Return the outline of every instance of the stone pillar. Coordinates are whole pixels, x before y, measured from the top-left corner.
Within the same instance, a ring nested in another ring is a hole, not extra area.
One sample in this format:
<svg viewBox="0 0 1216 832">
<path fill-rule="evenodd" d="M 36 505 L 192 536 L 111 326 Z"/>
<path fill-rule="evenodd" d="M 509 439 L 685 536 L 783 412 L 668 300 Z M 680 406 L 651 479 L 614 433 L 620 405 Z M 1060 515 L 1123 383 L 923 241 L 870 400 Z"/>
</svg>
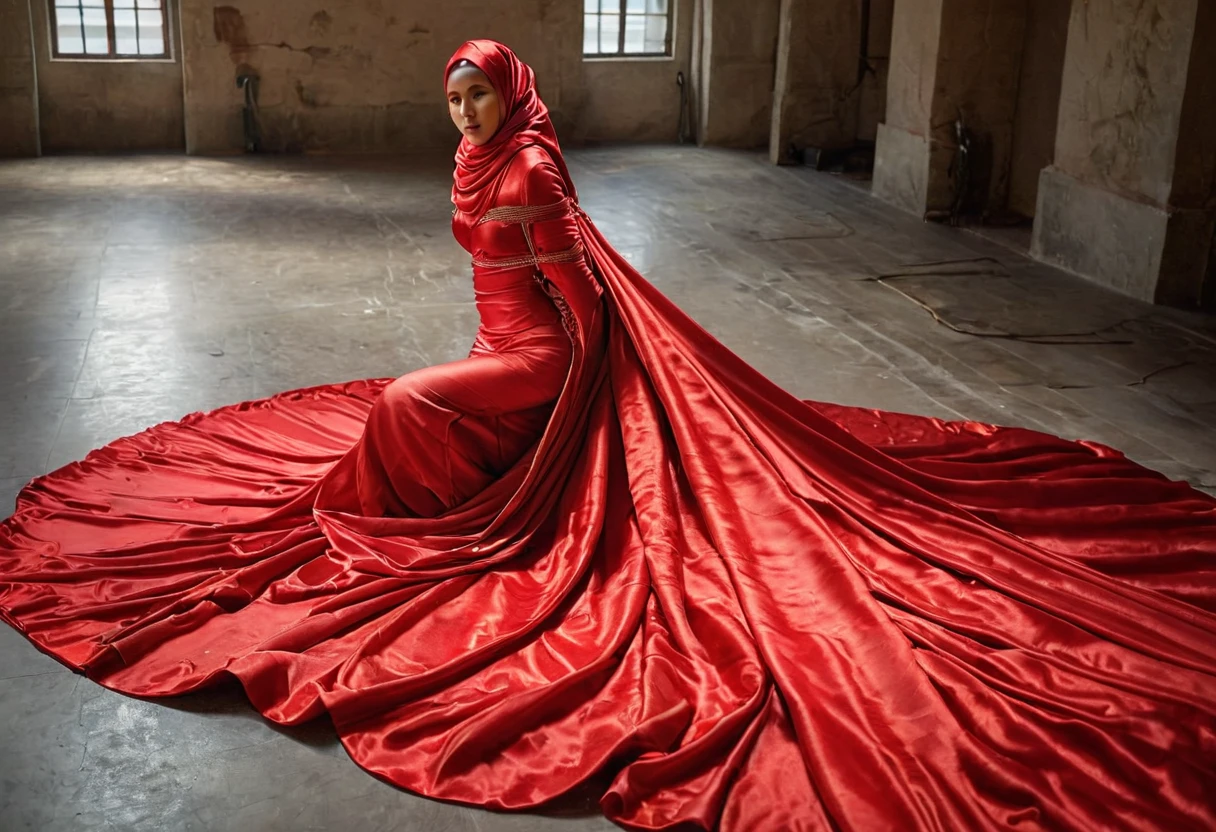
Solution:
<svg viewBox="0 0 1216 832">
<path fill-rule="evenodd" d="M 697 144 L 736 147 L 761 147 L 767 145 L 770 128 L 780 0 L 701 0 L 698 6 L 698 42 L 699 58 L 696 62 L 697 76 L 695 82 L 698 107 Z"/>
<path fill-rule="evenodd" d="M 1216 261 L 1212 254 L 1216 215 L 1216 5 L 1208 0 L 1091 0 L 1074 4 L 1070 24 L 1053 165 L 1041 173 L 1032 254 L 1143 300 L 1182 305 L 1214 304 Z"/>
<path fill-rule="evenodd" d="M 1026 16 L 1026 0 L 895 0 L 886 120 L 878 129 L 873 190 L 876 195 L 917 214 L 948 209 L 954 198 L 949 169 L 955 151 L 954 122 L 961 116 L 976 140 L 969 186 L 974 210 L 1005 205 L 1008 188 L 1008 172 Z"/>
<path fill-rule="evenodd" d="M 791 147 L 833 149 L 851 146 L 857 138 L 861 58 L 861 5 L 854 0 L 781 0 L 770 138 L 770 158 L 775 163 L 790 162 Z"/>
<path fill-rule="evenodd" d="M 40 152 L 37 82 L 31 22 L 30 0 L 0 0 L 0 71 L 0 156 L 39 156 Z"/>
</svg>

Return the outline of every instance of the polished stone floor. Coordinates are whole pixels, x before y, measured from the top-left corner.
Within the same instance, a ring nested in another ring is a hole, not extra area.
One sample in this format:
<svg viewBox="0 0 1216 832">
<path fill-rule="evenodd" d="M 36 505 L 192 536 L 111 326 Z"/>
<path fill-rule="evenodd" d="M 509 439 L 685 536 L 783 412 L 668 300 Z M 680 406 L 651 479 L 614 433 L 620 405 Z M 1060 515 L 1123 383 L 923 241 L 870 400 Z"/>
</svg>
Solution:
<svg viewBox="0 0 1216 832">
<path fill-rule="evenodd" d="M 394 375 L 466 354 L 475 326 L 467 259 L 448 233 L 450 160 L 146 157 L 58 158 L 0 163 L 0 495 L 6 512 L 23 483 L 113 438 L 184 414 L 290 388 L 357 377 Z M 965 232 L 921 224 L 843 181 L 806 170 L 770 167 L 756 154 L 669 147 L 591 149 L 570 155 L 583 206 L 627 257 L 704 326 L 772 378 L 803 397 L 1031 427 L 1117 446 L 1142 463 L 1216 493 L 1216 320 L 1146 305 L 1112 294 Z M 0 830 L 578 830 L 611 828 L 580 800 L 548 816 L 506 816 L 428 801 L 387 786 L 354 767 L 324 721 L 293 730 L 269 726 L 232 688 L 158 704 L 126 698 L 73 675 L 0 625 Z"/>
</svg>

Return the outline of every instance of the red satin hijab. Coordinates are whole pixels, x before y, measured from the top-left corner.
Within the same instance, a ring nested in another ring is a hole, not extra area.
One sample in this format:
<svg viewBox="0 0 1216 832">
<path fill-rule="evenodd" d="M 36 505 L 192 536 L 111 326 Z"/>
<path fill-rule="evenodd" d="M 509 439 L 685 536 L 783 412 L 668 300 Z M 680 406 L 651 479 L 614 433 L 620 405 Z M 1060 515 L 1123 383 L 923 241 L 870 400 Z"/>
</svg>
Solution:
<svg viewBox="0 0 1216 832">
<path fill-rule="evenodd" d="M 457 150 L 452 200 L 460 211 L 477 212 L 486 196 L 485 187 L 493 182 L 518 151 L 529 145 L 539 145 L 546 150 L 564 179 L 569 194 L 575 197 L 575 190 L 564 161 L 548 109 L 537 93 L 534 71 L 518 58 L 510 48 L 493 40 L 481 39 L 466 42 L 450 58 L 444 73 L 445 82 L 457 65 L 465 59 L 486 74 L 502 102 L 503 118 L 495 135 L 485 145 L 475 146 L 464 136 Z"/>
</svg>

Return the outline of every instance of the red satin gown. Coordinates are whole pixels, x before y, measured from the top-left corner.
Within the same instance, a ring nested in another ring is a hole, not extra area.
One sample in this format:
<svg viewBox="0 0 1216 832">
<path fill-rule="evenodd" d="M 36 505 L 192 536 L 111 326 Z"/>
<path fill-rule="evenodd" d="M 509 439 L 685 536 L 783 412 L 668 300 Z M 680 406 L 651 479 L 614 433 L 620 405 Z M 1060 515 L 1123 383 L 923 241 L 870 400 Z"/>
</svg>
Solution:
<svg viewBox="0 0 1216 832">
<path fill-rule="evenodd" d="M 118 441 L 28 485 L 0 532 L 0 614 L 41 648 L 109 688 L 143 696 L 173 696 L 234 676 L 267 719 L 293 724 L 328 713 L 353 760 L 393 783 L 438 798 L 504 809 L 534 808 L 588 781 L 608 781 L 601 807 L 626 828 L 756 830 L 1216 829 L 1216 500 L 1131 463 L 1115 450 L 1029 431 L 799 401 L 771 384 L 693 323 L 627 265 L 572 201 L 543 149 L 527 147 L 504 169 L 483 214 L 454 216 L 456 238 L 471 252 L 481 328 L 469 359 L 387 380 L 312 388 L 188 417 Z"/>
</svg>

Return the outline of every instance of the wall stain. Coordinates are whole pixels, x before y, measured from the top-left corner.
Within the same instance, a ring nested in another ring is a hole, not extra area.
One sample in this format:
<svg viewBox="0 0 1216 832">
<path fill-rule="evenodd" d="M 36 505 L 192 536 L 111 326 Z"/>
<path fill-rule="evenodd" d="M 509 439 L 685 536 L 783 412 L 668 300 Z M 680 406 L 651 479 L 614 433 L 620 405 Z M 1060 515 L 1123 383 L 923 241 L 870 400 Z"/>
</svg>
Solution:
<svg viewBox="0 0 1216 832">
<path fill-rule="evenodd" d="M 313 92 L 304 87 L 303 83 L 297 79 L 295 83 L 295 90 L 297 98 L 303 106 L 310 109 L 314 109 L 318 107 L 318 103 Z"/>
<path fill-rule="evenodd" d="M 324 34 L 328 32 L 333 20 L 326 10 L 320 10 L 311 17 L 309 25 L 310 30 L 315 34 Z"/>
<path fill-rule="evenodd" d="M 248 37 L 245 22 L 242 14 L 239 9 L 231 6 L 218 6 L 213 9 L 213 29 L 217 43 L 225 43 L 233 47 L 248 47 Z"/>
</svg>

